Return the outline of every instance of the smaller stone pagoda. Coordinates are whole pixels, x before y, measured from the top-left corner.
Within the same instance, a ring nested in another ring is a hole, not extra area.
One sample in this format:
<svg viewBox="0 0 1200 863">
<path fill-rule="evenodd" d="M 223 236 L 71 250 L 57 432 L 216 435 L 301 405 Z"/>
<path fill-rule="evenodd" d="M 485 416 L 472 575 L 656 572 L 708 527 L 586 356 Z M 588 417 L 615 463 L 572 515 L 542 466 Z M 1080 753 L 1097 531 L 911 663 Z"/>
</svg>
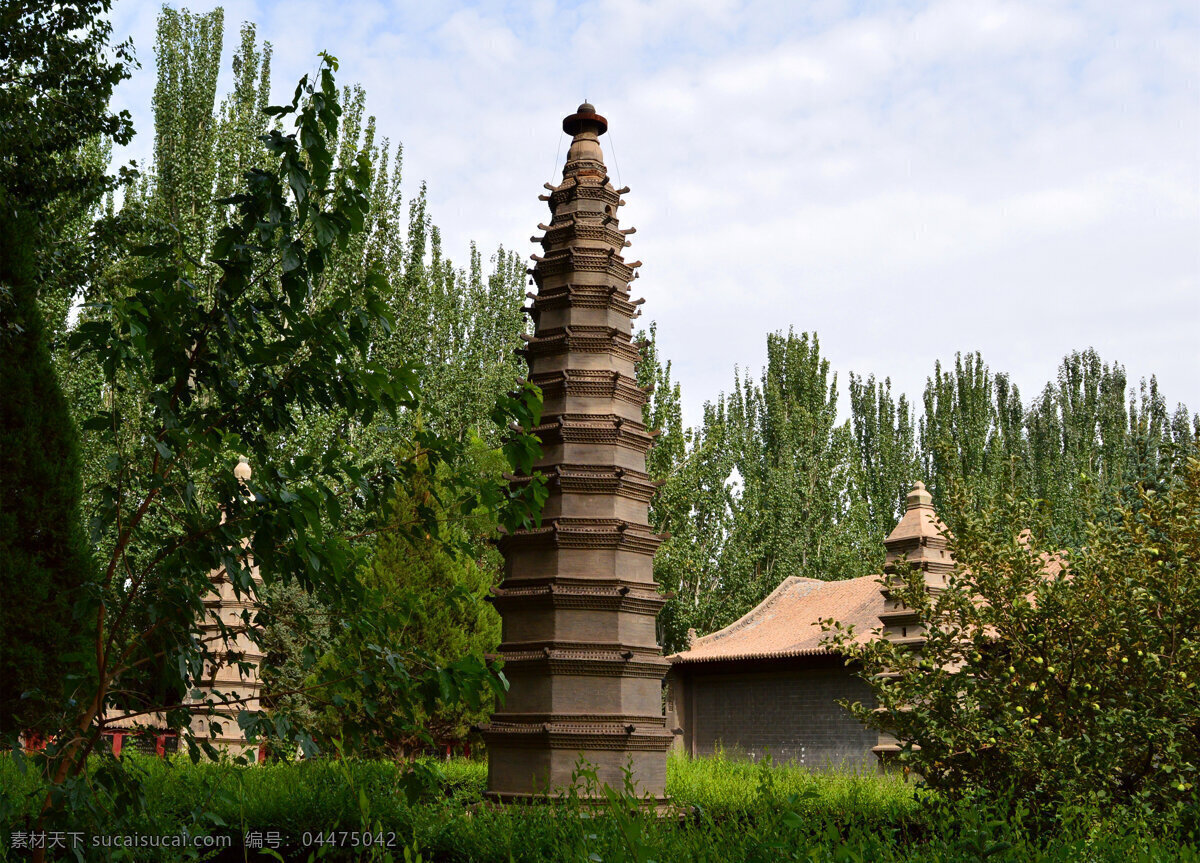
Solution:
<svg viewBox="0 0 1200 863">
<path fill-rule="evenodd" d="M 900 521 L 884 541 L 885 551 L 884 574 L 888 581 L 881 590 L 884 606 L 878 617 L 882 625 L 883 637 L 890 641 L 910 646 L 912 650 L 919 650 L 925 643 L 924 626 L 916 610 L 904 606 L 893 594 L 890 585 L 897 582 L 899 566 L 903 560 L 920 573 L 928 591 L 935 594 L 943 589 L 956 564 L 948 549 L 946 528 L 937 515 L 932 504 L 932 496 L 919 480 L 906 497 L 906 510 Z M 900 751 L 900 745 L 893 735 L 881 731 L 878 744 L 871 750 L 884 761 Z"/>
<path fill-rule="evenodd" d="M 194 701 L 191 729 L 197 737 L 234 756 L 245 754 L 251 747 L 238 723 L 238 717 L 242 711 L 259 711 L 262 686 L 257 671 L 264 659 L 259 647 L 248 635 L 243 612 L 253 614 L 258 606 L 254 598 L 246 595 L 238 596 L 227 573 L 221 568 L 210 575 L 213 585 L 212 593 L 205 599 L 206 614 L 201 629 L 203 643 L 220 657 L 216 663 L 206 663 L 203 678 L 192 686 L 203 694 Z M 233 471 L 244 490 L 251 475 L 251 467 L 243 457 Z M 251 563 L 251 578 L 256 589 L 263 583 L 256 564 Z M 221 708 L 222 698 L 248 700 Z M 228 641 L 222 641 L 221 622 L 231 636 Z M 243 672 L 238 662 L 251 663 L 249 672 Z M 216 704 L 211 713 L 204 702 L 210 699 Z M 219 730 L 210 736 L 210 725 L 218 726 Z"/>
</svg>

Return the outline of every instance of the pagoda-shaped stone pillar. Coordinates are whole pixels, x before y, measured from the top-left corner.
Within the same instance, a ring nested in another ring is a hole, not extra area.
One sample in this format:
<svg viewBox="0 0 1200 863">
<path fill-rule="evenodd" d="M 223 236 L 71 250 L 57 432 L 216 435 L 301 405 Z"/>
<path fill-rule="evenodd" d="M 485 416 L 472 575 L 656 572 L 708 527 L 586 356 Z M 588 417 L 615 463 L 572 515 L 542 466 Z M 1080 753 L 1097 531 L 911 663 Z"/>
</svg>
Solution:
<svg viewBox="0 0 1200 863">
<path fill-rule="evenodd" d="M 617 209 L 625 203 L 610 182 L 598 139 L 608 122 L 586 103 L 563 121 L 563 130 L 573 137 L 560 184 L 544 196 L 552 215 L 539 241 L 545 249 L 531 272 L 538 289 L 529 310 L 536 329 L 524 350 L 532 381 L 544 391 L 544 413 L 538 433 L 545 453 L 536 466 L 548 479 L 550 492 L 540 528 L 515 532 L 502 540 L 506 577 L 493 598 L 504 622 L 499 652 L 511 686 L 504 704 L 483 730 L 489 753 L 488 797 L 495 800 L 532 799 L 566 787 L 581 755 L 597 767 L 600 782 L 621 788 L 624 768 L 630 765 L 638 793 L 664 798 L 666 752 L 672 741 L 662 709 L 661 681 L 668 668 L 656 638 L 655 618 L 664 601 L 653 580 L 652 557 L 661 540 L 648 525 L 648 503 L 655 489 L 646 472 L 645 456 L 654 438 L 641 422 L 646 393 L 636 385 L 635 366 L 640 354 L 630 339 L 639 301 L 631 300 L 629 284 L 639 263 L 626 263 L 622 254 L 634 229 L 618 230 Z"/>
<path fill-rule="evenodd" d="M 943 589 L 955 563 L 949 551 L 945 525 L 939 519 L 932 505 L 932 497 L 922 482 L 917 482 L 907 496 L 905 513 L 897 525 L 884 541 L 885 551 L 884 573 L 888 583 L 883 587 L 884 609 L 879 618 L 883 626 L 883 637 L 917 651 L 925 644 L 924 624 L 916 611 L 904 605 L 893 593 L 891 585 L 898 583 L 900 562 L 905 561 L 922 576 L 927 592 L 936 593 Z M 881 731 L 878 745 L 872 750 L 884 760 L 901 750 L 898 741 L 890 734 Z"/>
</svg>

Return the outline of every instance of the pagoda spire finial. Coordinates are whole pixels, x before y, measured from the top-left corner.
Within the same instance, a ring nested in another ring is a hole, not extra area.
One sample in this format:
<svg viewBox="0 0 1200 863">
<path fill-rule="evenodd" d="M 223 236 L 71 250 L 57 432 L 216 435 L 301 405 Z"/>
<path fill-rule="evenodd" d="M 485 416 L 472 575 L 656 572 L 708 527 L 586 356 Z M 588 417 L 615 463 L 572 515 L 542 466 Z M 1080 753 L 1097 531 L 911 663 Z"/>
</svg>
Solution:
<svg viewBox="0 0 1200 863">
<path fill-rule="evenodd" d="M 606 118 L 597 113 L 593 105 L 586 101 L 579 105 L 575 113 L 564 118 L 562 122 L 563 131 L 573 136 L 563 173 L 564 177 L 577 176 L 582 173 L 596 173 L 602 176 L 607 175 L 602 149 L 597 138 L 607 131 L 608 125 Z"/>
</svg>

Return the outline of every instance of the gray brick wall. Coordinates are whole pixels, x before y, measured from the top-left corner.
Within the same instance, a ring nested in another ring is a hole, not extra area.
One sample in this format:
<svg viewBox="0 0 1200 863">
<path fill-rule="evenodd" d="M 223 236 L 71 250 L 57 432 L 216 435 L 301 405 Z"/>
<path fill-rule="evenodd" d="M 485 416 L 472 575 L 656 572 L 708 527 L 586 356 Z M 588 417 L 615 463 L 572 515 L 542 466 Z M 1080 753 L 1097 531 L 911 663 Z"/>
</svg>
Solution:
<svg viewBox="0 0 1200 863">
<path fill-rule="evenodd" d="M 840 699 L 875 706 L 868 686 L 842 666 L 724 673 L 691 673 L 683 682 L 688 690 L 686 701 L 688 715 L 683 717 L 684 739 L 691 742 L 695 755 L 711 754 L 716 747 L 743 753 L 756 761 L 769 753 L 776 762 L 793 761 L 813 769 L 876 769 L 876 758 L 869 750 L 878 742 L 878 733 L 867 730 L 837 703 Z"/>
</svg>

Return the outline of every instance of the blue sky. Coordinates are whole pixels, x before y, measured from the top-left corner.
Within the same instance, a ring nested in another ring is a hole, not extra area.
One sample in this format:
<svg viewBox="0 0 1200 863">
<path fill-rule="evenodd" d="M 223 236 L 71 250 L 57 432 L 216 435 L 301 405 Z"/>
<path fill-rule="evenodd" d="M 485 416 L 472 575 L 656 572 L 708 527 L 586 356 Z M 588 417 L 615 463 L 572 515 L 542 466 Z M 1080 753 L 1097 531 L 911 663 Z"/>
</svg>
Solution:
<svg viewBox="0 0 1200 863">
<path fill-rule="evenodd" d="M 731 386 L 734 366 L 759 370 L 768 330 L 816 331 L 843 388 L 849 372 L 886 377 L 917 401 L 936 360 L 952 363 L 956 351 L 980 351 L 993 370 L 1010 373 L 1027 402 L 1052 378 L 1064 353 L 1093 345 L 1105 360 L 1124 363 L 1132 383 L 1155 372 L 1168 399 L 1200 411 L 1200 9 L 1194 2 L 1074 3 L 967 0 L 909 4 L 730 0 L 479 3 L 226 2 L 226 65 L 243 19 L 275 46 L 274 84 L 281 99 L 324 49 L 341 59 L 340 83 L 361 82 L 382 134 L 404 143 L 406 184 L 428 181 L 432 212 L 450 257 L 465 261 L 468 241 L 534 252 L 528 238 L 545 215 L 540 184 L 559 176 L 560 119 L 587 96 L 610 121 L 609 164 L 632 189 L 621 222 L 638 227 L 632 256 L 645 262 L 636 286 L 684 392 L 687 420 L 698 420 L 702 403 Z M 142 133 L 125 157 L 149 154 L 155 2 L 115 0 L 115 36 L 132 35 L 144 68 L 118 92 Z M 200 12 L 219 4 L 197 1 L 187 7 Z"/>
</svg>

